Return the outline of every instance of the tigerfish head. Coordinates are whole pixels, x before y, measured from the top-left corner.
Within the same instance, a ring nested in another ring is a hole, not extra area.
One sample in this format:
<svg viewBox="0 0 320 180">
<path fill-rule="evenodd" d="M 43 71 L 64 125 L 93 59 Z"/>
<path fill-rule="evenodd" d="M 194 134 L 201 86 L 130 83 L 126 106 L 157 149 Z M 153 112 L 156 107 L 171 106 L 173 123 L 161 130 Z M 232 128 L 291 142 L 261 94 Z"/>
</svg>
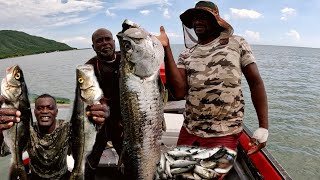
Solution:
<svg viewBox="0 0 320 180">
<path fill-rule="evenodd" d="M 141 78 L 145 78 L 150 76 L 158 72 L 162 63 L 164 59 L 164 51 L 163 47 L 161 43 L 157 38 L 138 26 L 138 25 L 126 19 L 122 24 L 123 30 L 117 34 L 119 41 L 122 56 L 121 61 L 121 67 L 126 69 L 126 73 L 131 73 Z"/>
<path fill-rule="evenodd" d="M 22 93 L 21 86 L 24 81 L 24 77 L 23 73 L 21 69 L 18 65 L 14 65 L 9 67 L 6 69 L 6 74 L 5 78 L 3 78 L 1 85 L 1 94 L 7 99 L 13 101 L 15 101 L 20 95 Z"/>
<path fill-rule="evenodd" d="M 93 104 L 101 99 L 102 95 L 103 95 L 102 90 L 101 90 L 95 75 L 94 73 L 94 69 L 92 65 L 87 64 L 85 65 L 81 65 L 77 66 L 76 70 L 77 82 L 79 89 L 80 87 L 81 95 L 82 99 L 88 104 Z"/>
</svg>

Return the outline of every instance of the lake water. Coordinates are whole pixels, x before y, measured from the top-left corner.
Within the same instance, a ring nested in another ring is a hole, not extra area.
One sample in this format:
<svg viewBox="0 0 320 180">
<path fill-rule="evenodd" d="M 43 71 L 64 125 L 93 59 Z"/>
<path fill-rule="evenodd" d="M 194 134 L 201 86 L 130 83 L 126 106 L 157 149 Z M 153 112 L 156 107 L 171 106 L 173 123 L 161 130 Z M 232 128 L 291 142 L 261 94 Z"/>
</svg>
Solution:
<svg viewBox="0 0 320 180">
<path fill-rule="evenodd" d="M 252 46 L 255 55 L 257 59 L 257 63 L 267 91 L 269 107 L 269 129 L 270 133 L 267 148 L 284 167 L 293 179 L 320 179 L 320 82 L 320 49 L 292 47 L 266 46 Z M 5 74 L 5 69 L 14 64 L 19 64 L 23 70 L 30 93 L 37 94 L 48 93 L 55 96 L 64 97 L 73 100 L 74 96 L 75 82 L 75 69 L 77 65 L 83 64 L 95 54 L 91 49 L 84 49 L 27 56 L 0 60 L 0 80 Z M 258 123 L 254 109 L 251 101 L 248 87 L 244 78 L 243 85 L 246 105 L 245 116 L 245 124 L 253 131 L 258 127 Z M 172 47 L 176 60 L 179 52 L 184 48 L 182 45 L 173 45 Z M 66 117 L 72 113 L 68 110 L 59 111 L 61 117 Z"/>
</svg>

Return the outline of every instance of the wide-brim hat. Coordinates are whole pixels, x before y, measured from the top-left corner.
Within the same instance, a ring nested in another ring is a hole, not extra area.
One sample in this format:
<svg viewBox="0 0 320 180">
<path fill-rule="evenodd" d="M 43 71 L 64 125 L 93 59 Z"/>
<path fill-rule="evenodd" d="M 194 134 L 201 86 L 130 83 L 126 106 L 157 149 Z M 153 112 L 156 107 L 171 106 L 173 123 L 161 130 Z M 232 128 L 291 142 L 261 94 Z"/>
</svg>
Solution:
<svg viewBox="0 0 320 180">
<path fill-rule="evenodd" d="M 233 27 L 223 19 L 220 17 L 219 12 L 217 5 L 210 1 L 198 1 L 200 2 L 196 3 L 195 8 L 190 8 L 180 15 L 180 18 L 183 24 L 190 29 L 193 28 L 193 22 L 192 22 L 195 15 L 201 13 L 205 12 L 209 12 L 210 16 L 211 14 L 213 19 L 214 17 L 215 19 L 220 26 L 224 28 L 224 31 L 221 32 L 224 36 L 229 37 L 233 34 Z"/>
</svg>

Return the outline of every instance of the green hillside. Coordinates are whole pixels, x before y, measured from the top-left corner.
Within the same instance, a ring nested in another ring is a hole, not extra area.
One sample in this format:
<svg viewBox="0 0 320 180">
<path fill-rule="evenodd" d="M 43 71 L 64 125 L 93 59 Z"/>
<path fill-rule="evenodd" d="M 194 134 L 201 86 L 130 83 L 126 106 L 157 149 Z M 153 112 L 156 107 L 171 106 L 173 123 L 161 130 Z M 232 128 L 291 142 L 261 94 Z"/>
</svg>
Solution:
<svg viewBox="0 0 320 180">
<path fill-rule="evenodd" d="M 27 55 L 42 53 L 47 52 L 59 51 L 70 50 L 75 49 L 63 43 L 57 42 L 53 40 L 46 39 L 41 37 L 33 36 L 23 32 L 10 30 L 0 30 L 0 59 L 11 57 Z"/>
</svg>

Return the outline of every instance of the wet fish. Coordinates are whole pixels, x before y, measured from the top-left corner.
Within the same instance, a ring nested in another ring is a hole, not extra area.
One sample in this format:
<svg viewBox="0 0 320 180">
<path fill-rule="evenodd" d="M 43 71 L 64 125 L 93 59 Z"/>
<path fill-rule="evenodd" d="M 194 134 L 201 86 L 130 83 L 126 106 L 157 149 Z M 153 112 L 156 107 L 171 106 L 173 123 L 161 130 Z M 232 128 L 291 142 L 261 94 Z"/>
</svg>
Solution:
<svg viewBox="0 0 320 180">
<path fill-rule="evenodd" d="M 103 95 L 102 91 L 95 76 L 94 71 L 92 65 L 79 65 L 76 70 L 76 76 L 77 82 L 76 89 L 76 93 L 71 121 L 71 129 L 72 147 L 72 152 L 74 160 L 74 168 L 71 174 L 71 179 L 84 179 L 84 168 L 86 157 L 92 150 L 95 140 L 98 129 L 93 122 L 88 119 L 85 114 L 84 106 L 85 104 L 90 105 L 100 103 L 99 102 Z"/>
<path fill-rule="evenodd" d="M 161 154 L 161 158 L 157 168 L 156 177 L 160 179 L 171 179 L 169 178 L 178 179 L 206 179 L 219 178 L 224 174 L 228 173 L 233 166 L 236 156 L 236 152 L 228 148 L 221 146 L 206 149 L 206 148 L 187 146 L 178 146 L 169 151 Z"/>
<path fill-rule="evenodd" d="M 9 176 L 10 179 L 27 179 L 27 175 L 23 164 L 22 155 L 23 151 L 26 146 L 30 136 L 30 126 L 32 122 L 32 116 L 29 99 L 28 98 L 28 91 L 26 83 L 24 77 L 22 69 L 18 65 L 14 65 L 6 69 L 6 75 L 3 79 L 1 85 L 1 95 L 6 99 L 6 103 L 5 103 L 0 107 L 5 108 L 14 108 L 18 109 L 21 113 L 20 122 L 14 124 L 12 128 L 3 131 L 4 141 L 8 146 L 12 155 L 11 162 L 11 170 Z"/>
<path fill-rule="evenodd" d="M 164 52 L 163 47 L 156 37 L 151 35 L 134 23 L 126 19 L 123 24 L 123 30 L 117 34 L 119 41 L 121 53 L 120 74 L 119 84 L 120 88 L 120 92 L 121 110 L 123 119 L 124 131 L 124 150 L 127 155 L 131 170 L 132 179 L 153 179 L 160 157 L 160 142 L 162 135 L 162 129 L 164 126 L 164 117 L 163 113 L 164 103 L 164 88 L 161 82 L 159 74 L 159 70 L 164 58 Z"/>
</svg>

